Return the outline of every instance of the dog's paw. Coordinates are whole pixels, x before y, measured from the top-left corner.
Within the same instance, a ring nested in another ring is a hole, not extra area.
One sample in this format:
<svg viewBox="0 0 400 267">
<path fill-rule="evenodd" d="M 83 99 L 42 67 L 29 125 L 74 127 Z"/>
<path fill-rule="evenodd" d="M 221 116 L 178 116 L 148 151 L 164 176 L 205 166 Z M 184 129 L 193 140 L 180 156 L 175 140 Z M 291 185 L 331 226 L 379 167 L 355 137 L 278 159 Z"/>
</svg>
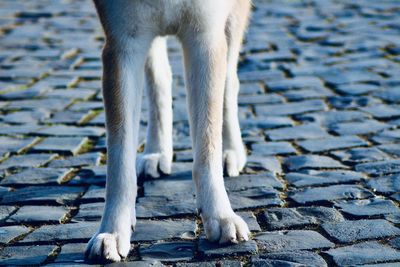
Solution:
<svg viewBox="0 0 400 267">
<path fill-rule="evenodd" d="M 86 258 L 92 261 L 103 261 L 118 262 L 127 256 L 130 250 L 130 235 L 124 236 L 120 234 L 110 233 L 100 233 L 93 236 L 90 240 L 86 248 L 85 254 Z"/>
<path fill-rule="evenodd" d="M 138 155 L 136 163 L 137 173 L 139 177 L 148 177 L 157 178 L 164 174 L 170 174 L 171 172 L 172 160 L 172 156 L 168 156 L 161 153 L 153 153 L 147 154 L 146 153 Z"/>
<path fill-rule="evenodd" d="M 243 144 L 236 149 L 228 149 L 224 150 L 223 154 L 225 170 L 226 170 L 226 174 L 231 177 L 238 176 L 243 169 L 246 163 L 246 154 Z"/>
<path fill-rule="evenodd" d="M 232 215 L 223 218 L 215 217 L 203 217 L 203 222 L 206 235 L 209 241 L 214 242 L 218 242 L 221 244 L 233 243 L 237 243 L 243 241 L 248 241 L 250 232 L 248 227 L 245 221 L 239 216 L 232 212 Z"/>
</svg>

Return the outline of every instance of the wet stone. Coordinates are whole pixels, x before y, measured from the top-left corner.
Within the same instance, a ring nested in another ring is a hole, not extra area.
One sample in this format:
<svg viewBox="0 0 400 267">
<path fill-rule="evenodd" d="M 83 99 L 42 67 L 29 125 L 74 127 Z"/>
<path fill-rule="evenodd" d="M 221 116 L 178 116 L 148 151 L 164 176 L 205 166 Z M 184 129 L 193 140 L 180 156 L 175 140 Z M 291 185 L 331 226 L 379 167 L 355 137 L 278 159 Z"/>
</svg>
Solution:
<svg viewBox="0 0 400 267">
<path fill-rule="evenodd" d="M 259 83 L 253 82 L 251 83 L 241 83 L 240 85 L 240 89 L 239 94 L 242 95 L 249 95 L 258 94 L 262 94 L 264 91 L 262 87 Z M 239 100 L 241 97 L 240 95 Z"/>
<path fill-rule="evenodd" d="M 363 83 L 375 81 L 379 81 L 380 77 L 380 76 L 372 72 L 355 70 L 356 71 L 336 72 L 332 72 L 325 75 L 324 75 L 323 79 L 328 83 L 335 86 L 346 84 L 361 83 Z"/>
<path fill-rule="evenodd" d="M 79 150 L 83 147 L 84 144 L 88 142 L 88 137 L 49 137 L 44 140 L 38 144 L 34 145 L 30 151 L 34 153 L 40 153 L 44 152 L 49 153 L 58 153 L 62 154 L 73 155 L 77 154 Z"/>
<path fill-rule="evenodd" d="M 4 194 L 0 202 L 2 204 L 10 205 L 11 204 L 28 204 L 30 205 L 38 203 L 56 203 L 61 204 L 70 203 L 74 201 L 79 195 L 83 193 L 84 188 L 80 187 L 54 186 L 29 186 L 27 187 L 21 188 L 14 191 L 10 191 Z"/>
<path fill-rule="evenodd" d="M 189 263 L 191 262 L 183 263 L 178 263 L 177 262 L 176 267 L 241 267 L 243 266 L 241 262 L 236 260 L 219 260 L 221 261 L 202 262 L 197 262 Z"/>
<path fill-rule="evenodd" d="M 95 137 L 99 137 L 104 135 L 105 134 L 105 130 L 104 128 L 96 127 L 87 127 L 89 126 L 83 127 L 70 126 L 62 125 L 56 125 L 46 128 L 42 129 L 36 132 L 38 135 L 51 136 L 76 136 Z"/>
<path fill-rule="evenodd" d="M 86 102 L 77 102 L 69 108 L 71 109 L 69 110 L 76 111 L 87 112 L 93 110 L 99 110 L 104 108 L 103 103 L 100 101 L 90 101 Z"/>
<path fill-rule="evenodd" d="M 391 245 L 391 246 L 397 249 L 400 249 L 400 237 L 398 237 L 393 239 L 388 243 Z"/>
<path fill-rule="evenodd" d="M 54 160 L 47 166 L 54 168 L 76 167 L 85 166 L 90 166 L 99 165 L 100 163 L 102 154 L 98 152 L 93 152 L 91 153 L 87 153 L 79 155 L 74 157 L 69 157 L 64 159 L 60 159 Z"/>
<path fill-rule="evenodd" d="M 358 264 L 378 263 L 383 262 L 398 260 L 400 260 L 400 252 L 394 249 L 374 241 L 370 242 L 366 242 L 353 245 L 328 250 L 325 254 L 329 255 L 338 266 L 348 266 Z"/>
<path fill-rule="evenodd" d="M 317 185 L 326 185 L 352 182 L 361 181 L 363 178 L 362 174 L 356 172 L 350 171 L 323 171 L 309 170 L 305 170 L 301 172 L 291 172 L 286 174 L 285 177 L 289 184 L 297 187 L 301 187 Z"/>
<path fill-rule="evenodd" d="M 286 231 L 266 232 L 257 234 L 255 238 L 261 250 L 265 250 L 271 252 L 281 251 L 306 250 L 326 248 L 334 247 L 334 243 L 331 242 L 318 233 L 318 232 L 306 230 L 289 230 L 291 231 Z"/>
<path fill-rule="evenodd" d="M 18 124 L 27 123 L 33 124 L 37 123 L 42 122 L 47 118 L 50 116 L 50 112 L 46 110 L 45 110 L 37 109 L 39 110 L 29 111 L 21 111 L 10 113 L 7 114 L 0 117 L 0 120 L 4 122 L 12 124 L 14 123 Z"/>
<path fill-rule="evenodd" d="M 178 221 L 168 220 L 159 221 L 151 220 L 138 220 L 136 225 L 135 230 L 131 239 L 133 241 L 143 241 L 162 240 L 174 238 L 187 239 L 194 239 L 196 230 L 196 224 L 195 220 L 176 220 Z"/>
<path fill-rule="evenodd" d="M 292 191 L 289 194 L 289 198 L 297 203 L 302 204 L 314 203 L 330 201 L 342 199 L 358 199 L 371 197 L 372 193 L 361 187 L 357 185 L 334 185 L 332 186 L 324 187 L 306 188 L 302 190 Z"/>
<path fill-rule="evenodd" d="M 104 127 L 105 125 L 105 112 L 101 112 L 101 113 L 91 120 L 89 122 L 85 123 L 85 124 L 93 126 L 100 126 Z"/>
<path fill-rule="evenodd" d="M 386 130 L 379 133 L 378 133 L 372 137 L 372 140 L 380 144 L 394 143 L 398 143 L 400 139 L 400 130 Z"/>
<path fill-rule="evenodd" d="M 97 93 L 95 90 L 87 89 L 76 88 L 74 89 L 60 89 L 52 90 L 48 92 L 43 96 L 47 98 L 58 99 L 72 99 L 87 100 L 92 97 Z"/>
<path fill-rule="evenodd" d="M 285 117 L 272 117 L 268 116 L 264 117 L 260 116 L 258 118 L 244 119 L 240 119 L 240 124 L 242 129 L 248 129 L 252 128 L 263 129 L 272 129 L 282 127 L 294 126 L 294 121 L 289 118 Z"/>
<path fill-rule="evenodd" d="M 16 226 L 6 226 L 0 227 L 0 243 L 6 244 L 8 243 L 17 237 L 27 233 L 30 231 L 28 227 L 22 226 L 14 225 Z"/>
<path fill-rule="evenodd" d="M 344 200 L 336 202 L 335 205 L 336 207 L 340 208 L 341 212 L 352 216 L 359 217 L 363 217 L 390 214 L 400 214 L 400 210 L 392 201 L 378 198 L 372 198 L 374 199 L 356 200 L 350 200 L 348 201 Z"/>
<path fill-rule="evenodd" d="M 224 180 L 226 188 L 228 192 L 242 191 L 246 189 L 257 188 L 265 188 L 267 187 L 272 188 L 283 189 L 283 184 L 276 177 L 276 176 L 271 173 L 263 172 L 265 173 L 259 172 L 261 173 L 251 175 L 245 174 L 235 177 L 226 177 Z"/>
<path fill-rule="evenodd" d="M 264 133 L 273 141 L 288 140 L 311 139 L 327 138 L 330 135 L 318 125 L 314 124 L 305 124 L 303 125 L 290 127 L 282 128 L 272 130 L 268 130 Z"/>
<path fill-rule="evenodd" d="M 42 166 L 46 164 L 58 155 L 56 154 L 27 154 L 23 155 L 16 155 L 11 157 L 5 161 L 0 164 L 0 169 L 17 168 L 21 168 L 38 167 Z"/>
<path fill-rule="evenodd" d="M 120 266 L 139 267 L 163 267 L 168 266 L 161 263 L 160 261 L 156 260 L 140 260 L 130 261 L 129 259 L 129 262 L 116 263 L 105 265 L 108 266 Z M 80 266 L 82 265 L 78 265 L 78 267 Z M 92 266 L 91 264 L 89 267 Z"/>
<path fill-rule="evenodd" d="M 62 168 L 58 169 L 48 168 L 29 168 L 18 173 L 10 175 L 0 182 L 0 185 L 6 186 L 25 185 L 58 184 L 64 183 L 68 177 L 72 173 L 72 169 L 66 169 Z"/>
<path fill-rule="evenodd" d="M 268 171 L 275 174 L 279 174 L 282 173 L 282 169 L 281 164 L 276 158 L 277 157 L 270 157 L 260 156 L 250 155 L 249 157 L 248 155 L 246 167 L 253 169 L 265 171 Z"/>
<path fill-rule="evenodd" d="M 17 135 L 26 135 L 34 133 L 38 130 L 42 128 L 43 126 L 32 124 L 16 125 L 0 124 L 0 134 L 4 135 L 8 135 L 12 136 Z"/>
<path fill-rule="evenodd" d="M 70 242 L 87 242 L 97 230 L 100 224 L 99 222 L 81 222 L 77 223 L 72 223 L 56 225 L 48 225 L 42 226 L 31 233 L 19 242 L 22 243 L 28 243 L 51 242 L 67 241 Z"/>
<path fill-rule="evenodd" d="M 54 261 L 55 264 L 67 263 L 71 264 L 75 263 L 77 264 L 82 263 L 85 261 L 84 254 L 87 244 L 85 243 L 74 243 L 72 244 L 66 244 L 61 247 L 61 250 Z"/>
<path fill-rule="evenodd" d="M 377 162 L 369 163 L 365 163 L 359 164 L 355 166 L 356 171 L 360 172 L 364 172 L 369 174 L 372 175 L 383 175 L 400 172 L 400 160 L 394 159 L 396 160 L 388 160 Z"/>
<path fill-rule="evenodd" d="M 141 246 L 139 252 L 142 259 L 147 260 L 152 260 L 173 261 L 190 260 L 194 257 L 195 245 L 191 242 L 166 242 L 164 243 L 159 243 L 153 244 L 148 246 L 144 245 Z"/>
<path fill-rule="evenodd" d="M 78 185 L 84 185 L 88 184 L 93 185 L 104 185 L 106 181 L 106 172 L 107 168 L 105 164 L 100 166 L 88 166 L 81 169 L 78 173 L 69 183 L 69 184 Z"/>
<path fill-rule="evenodd" d="M 308 100 L 306 101 L 280 104 L 262 105 L 256 106 L 256 114 L 264 116 L 274 116 L 291 115 L 300 114 L 313 111 L 320 111 L 327 110 L 327 106 L 323 101 L 319 100 Z"/>
<path fill-rule="evenodd" d="M 258 261 L 258 265 L 253 266 L 269 266 L 265 264 L 264 260 L 271 261 L 271 260 L 279 263 L 284 262 L 285 264 L 289 261 L 290 266 L 297 266 L 295 267 L 304 266 L 319 266 L 324 267 L 328 265 L 323 258 L 317 254 L 313 252 L 305 251 L 292 251 L 288 252 L 271 252 L 257 256 L 252 257 L 252 262 L 257 263 Z M 282 266 L 287 266 L 286 264 Z M 276 265 L 271 265 L 274 266 Z"/>
<path fill-rule="evenodd" d="M 350 84 L 340 85 L 336 88 L 334 89 L 336 90 L 340 93 L 347 95 L 361 95 L 365 94 L 370 93 L 379 89 L 379 87 L 375 85 L 371 84 L 366 84 L 359 83 L 355 84 Z"/>
<path fill-rule="evenodd" d="M 184 177 L 175 177 L 177 178 L 170 177 L 166 179 L 160 179 L 156 180 L 148 181 L 144 183 L 144 190 L 146 196 L 158 196 L 183 194 L 187 194 L 194 195 L 194 184 L 190 176 L 186 176 Z M 249 175 L 244 174 L 237 177 L 227 177 L 224 179 L 226 190 L 229 192 L 236 192 L 254 188 L 283 188 L 282 184 L 273 174 L 269 173 L 257 173 L 259 174 Z"/>
<path fill-rule="evenodd" d="M 7 155 L 11 152 L 16 152 L 18 153 L 22 151 L 27 147 L 31 145 L 32 145 L 35 140 L 35 138 L 23 138 L 25 139 L 19 138 L 14 138 L 10 137 L 0 136 L 0 157 L 6 154 Z"/>
<path fill-rule="evenodd" d="M 80 123 L 84 118 L 87 114 L 87 112 L 83 112 L 65 111 L 60 111 L 62 112 L 58 112 L 52 115 L 52 117 L 46 120 L 47 123 L 66 124 L 73 124 Z"/>
<path fill-rule="evenodd" d="M 40 223 L 61 223 L 62 219 L 64 218 L 68 211 L 66 208 L 59 206 L 22 206 L 18 211 L 9 218 L 7 220 L 8 223 L 21 223 L 25 224 Z"/>
<path fill-rule="evenodd" d="M 79 208 L 79 212 L 73 217 L 73 221 L 97 221 L 101 219 L 103 213 L 104 207 L 104 203 L 102 202 L 98 202 L 100 203 L 95 203 L 81 204 Z"/>
<path fill-rule="evenodd" d="M 310 152 L 320 152 L 340 149 L 353 147 L 360 146 L 365 146 L 369 144 L 357 136 L 341 136 L 339 137 L 332 137 L 321 139 L 317 139 L 301 141 L 298 142 L 299 146 L 306 150 Z"/>
<path fill-rule="evenodd" d="M 320 79 L 317 78 L 312 76 L 300 76 L 290 79 L 286 79 L 278 81 L 267 82 L 268 89 L 271 91 L 283 91 L 301 89 L 305 87 L 322 87 L 323 85 Z"/>
<path fill-rule="evenodd" d="M 370 114 L 374 117 L 378 119 L 387 119 L 396 118 L 400 116 L 400 108 L 399 106 L 391 105 L 373 105 L 375 106 L 365 107 L 364 107 L 360 109 Z"/>
<path fill-rule="evenodd" d="M 36 110 L 44 107 L 48 110 L 53 111 L 57 111 L 64 110 L 71 102 L 71 100 L 67 99 L 36 99 L 34 100 L 23 100 L 13 101 L 6 107 L 9 109 Z"/>
<path fill-rule="evenodd" d="M 18 265 L 16 266 L 27 265 L 27 266 L 38 265 L 44 263 L 48 256 L 52 253 L 55 248 L 55 245 L 44 245 L 38 246 L 34 245 L 32 246 L 12 246 L 4 248 L 0 252 L 0 261 L 2 265 L 9 266 Z"/>
<path fill-rule="evenodd" d="M 382 145 L 378 146 L 378 148 L 386 153 L 387 153 L 394 156 L 398 158 L 400 158 L 400 146 L 397 144 L 384 144 L 386 145 Z"/>
<path fill-rule="evenodd" d="M 287 158 L 286 159 L 284 163 L 287 168 L 291 171 L 296 171 L 309 168 L 314 169 L 337 168 L 347 168 L 339 162 L 329 157 L 324 156 L 310 155 L 302 155 L 300 156 L 291 156 Z"/>
<path fill-rule="evenodd" d="M 240 81 L 250 82 L 257 81 L 273 79 L 275 79 L 283 77 L 283 73 L 277 70 L 260 70 L 246 71 L 242 70 L 238 72 L 238 74 Z"/>
<path fill-rule="evenodd" d="M 388 194 L 400 192 L 400 174 L 394 174 L 396 175 L 385 176 L 383 177 L 373 178 L 367 182 L 367 185 L 371 188 L 376 192 L 386 194 Z"/>
<path fill-rule="evenodd" d="M 176 198 L 171 198 L 159 196 L 153 196 L 151 197 L 145 197 L 137 199 L 138 203 L 136 205 L 136 214 L 138 218 L 143 218 L 166 217 L 180 215 L 196 214 L 196 208 L 195 200 L 194 196 L 188 196 Z"/>
<path fill-rule="evenodd" d="M 340 135 L 361 135 L 373 133 L 389 128 L 389 125 L 373 120 L 366 120 L 362 122 L 348 122 L 336 124 L 331 126 L 330 129 L 336 133 Z"/>
<path fill-rule="evenodd" d="M 283 97 L 276 94 L 262 94 L 257 95 L 243 95 L 238 98 L 238 104 L 241 105 L 247 105 L 251 104 L 255 105 L 260 104 L 267 104 L 282 103 L 283 101 Z"/>
<path fill-rule="evenodd" d="M 255 154 L 265 156 L 275 155 L 284 154 L 291 154 L 296 153 L 296 151 L 290 143 L 286 142 L 269 142 L 267 143 L 256 143 L 252 144 L 252 154 Z"/>
<path fill-rule="evenodd" d="M 272 230 L 289 229 L 295 227 L 302 227 L 312 225 L 318 225 L 324 222 L 339 222 L 344 220 L 343 216 L 337 210 L 333 208 L 321 207 L 301 207 L 297 208 L 274 208 L 266 209 L 263 214 L 263 218 L 265 221 L 268 230 Z"/>
<path fill-rule="evenodd" d="M 261 228 L 259 224 L 258 223 L 256 218 L 252 212 L 237 212 L 236 214 L 242 218 L 247 224 L 249 228 L 250 231 L 261 231 Z"/>
<path fill-rule="evenodd" d="M 250 208 L 257 208 L 271 206 L 283 206 L 283 201 L 279 197 L 278 191 L 274 190 L 271 190 L 267 188 L 263 189 L 264 188 L 259 188 L 255 189 L 250 189 L 238 192 L 234 192 L 232 193 L 228 192 L 228 196 L 230 200 L 231 205 L 234 210 Z"/>
<path fill-rule="evenodd" d="M 91 185 L 86 192 L 82 197 L 80 200 L 83 202 L 104 202 L 105 200 L 105 187 L 95 186 L 97 185 Z"/>
<path fill-rule="evenodd" d="M 398 87 L 391 87 L 393 88 L 388 88 L 378 92 L 374 93 L 374 96 L 376 96 L 383 99 L 388 102 L 393 103 L 400 102 L 400 91 Z"/>
<path fill-rule="evenodd" d="M 363 112 L 357 111 L 340 110 L 340 111 L 335 110 L 333 111 L 320 112 L 304 114 L 296 116 L 296 120 L 297 119 L 304 122 L 312 122 L 317 123 L 321 125 L 326 126 L 343 122 L 358 121 L 362 121 L 370 117 Z"/>
<path fill-rule="evenodd" d="M 38 97 L 50 90 L 50 88 L 40 87 L 33 86 L 33 87 L 27 89 L 14 91 L 6 92 L 2 94 L 0 94 L 0 99 L 9 100 L 7 101 L 14 100 L 20 100 Z"/>
<path fill-rule="evenodd" d="M 368 162 L 379 161 L 387 159 L 390 159 L 389 156 L 384 153 L 378 149 L 374 147 L 372 148 L 356 148 L 348 150 L 342 151 L 336 151 L 331 153 L 342 161 L 342 162 L 354 164 L 355 163 Z"/>
<path fill-rule="evenodd" d="M 388 221 L 380 219 L 374 220 L 363 220 L 347 221 L 331 223 L 325 223 L 320 226 L 333 238 L 337 240 L 341 243 L 348 243 L 353 242 L 358 240 L 373 239 L 396 236 L 400 235 L 400 229 L 399 229 L 388 222 Z"/>
<path fill-rule="evenodd" d="M 320 87 L 316 88 L 310 88 L 292 91 L 288 91 L 283 93 L 284 96 L 290 101 L 298 101 L 316 98 L 328 97 L 333 95 L 333 93 L 327 89 L 323 87 Z"/>
<path fill-rule="evenodd" d="M 254 240 L 250 240 L 245 242 L 241 242 L 237 244 L 221 245 L 217 243 L 212 243 L 207 240 L 202 236 L 199 240 L 198 248 L 201 255 L 205 257 L 222 257 L 231 256 L 244 255 L 253 254 L 257 253 L 258 249 L 257 248 L 257 244 Z"/>
<path fill-rule="evenodd" d="M 4 220 L 9 217 L 10 214 L 16 210 L 16 207 L 8 206 L 0 206 L 0 223 L 3 223 Z"/>
</svg>

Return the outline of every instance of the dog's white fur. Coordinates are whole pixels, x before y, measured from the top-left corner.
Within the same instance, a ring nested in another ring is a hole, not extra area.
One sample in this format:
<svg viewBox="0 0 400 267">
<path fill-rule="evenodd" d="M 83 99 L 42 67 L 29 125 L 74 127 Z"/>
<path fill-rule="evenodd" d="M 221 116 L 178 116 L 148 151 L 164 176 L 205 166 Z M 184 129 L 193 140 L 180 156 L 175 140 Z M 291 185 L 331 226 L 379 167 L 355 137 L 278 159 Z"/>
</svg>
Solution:
<svg viewBox="0 0 400 267">
<path fill-rule="evenodd" d="M 228 176 L 237 176 L 245 164 L 246 156 L 240 132 L 237 110 L 237 97 L 239 85 L 236 69 L 241 42 L 246 25 L 250 6 L 250 0 L 95 0 L 95 4 L 106 35 L 106 44 L 103 51 L 103 90 L 106 114 L 108 158 L 106 196 L 105 208 L 99 230 L 88 243 L 86 254 L 90 259 L 103 259 L 118 261 L 127 256 L 130 249 L 131 228 L 136 225 L 135 210 L 135 201 L 137 192 L 136 175 L 157 177 L 162 173 L 171 173 L 172 155 L 172 121 L 171 72 L 168 60 L 165 35 L 175 34 L 183 45 L 187 84 L 191 132 L 194 155 L 193 175 L 196 187 L 197 199 L 197 207 L 201 215 L 206 235 L 209 240 L 224 243 L 248 240 L 249 230 L 243 219 L 236 215 L 232 209 L 224 186 L 223 175 L 223 159 Z M 144 81 L 146 81 L 149 104 L 149 121 L 147 135 L 147 141 L 143 155 L 139 156 L 136 166 L 132 163 L 135 159 L 138 136 L 139 118 Z"/>
</svg>

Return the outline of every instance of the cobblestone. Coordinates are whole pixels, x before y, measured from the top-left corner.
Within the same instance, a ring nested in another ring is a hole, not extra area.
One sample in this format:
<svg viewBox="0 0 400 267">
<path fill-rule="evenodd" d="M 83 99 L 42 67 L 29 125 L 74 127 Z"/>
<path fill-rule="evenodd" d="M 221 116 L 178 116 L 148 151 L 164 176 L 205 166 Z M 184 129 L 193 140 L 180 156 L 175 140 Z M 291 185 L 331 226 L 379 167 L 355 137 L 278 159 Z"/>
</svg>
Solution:
<svg viewBox="0 0 400 267">
<path fill-rule="evenodd" d="M 302 172 L 290 172 L 286 174 L 286 179 L 288 183 L 296 187 L 301 187 L 323 185 L 327 185 L 343 183 L 347 183 L 361 181 L 364 177 L 359 173 L 348 171 L 322 171 L 310 170 L 306 170 Z"/>
<path fill-rule="evenodd" d="M 400 253 L 396 250 L 373 241 L 374 242 L 368 242 L 356 244 L 351 246 L 343 247 L 332 249 L 326 252 L 327 254 L 331 256 L 336 264 L 340 266 L 346 266 L 358 264 L 377 263 L 398 260 L 400 259 Z"/>
<path fill-rule="evenodd" d="M 263 215 L 267 226 L 267 230 L 276 230 L 287 229 L 318 225 L 324 222 L 335 222 L 344 221 L 343 216 L 336 209 L 323 207 L 300 207 L 298 208 L 274 208 L 266 210 Z"/>
<path fill-rule="evenodd" d="M 270 252 L 281 251 L 306 250 L 313 249 L 317 249 L 333 247 L 335 244 L 329 241 L 317 232 L 306 230 L 293 230 L 291 231 L 286 231 L 270 232 L 260 233 L 255 237 L 261 249 L 266 250 Z"/>
<path fill-rule="evenodd" d="M 347 200 L 339 201 L 335 205 L 340 208 L 343 213 L 353 216 L 358 217 L 364 217 L 380 215 L 389 214 L 399 214 L 400 210 L 391 200 L 387 200 L 376 198 L 375 199 L 353 200 L 345 201 Z"/>
<path fill-rule="evenodd" d="M 68 210 L 64 207 L 56 206 L 22 206 L 17 212 L 10 216 L 7 220 L 8 223 L 35 224 L 40 223 L 61 223 L 67 214 Z"/>
<path fill-rule="evenodd" d="M 171 175 L 155 180 L 140 180 L 136 210 L 138 218 L 137 231 L 131 236 L 132 250 L 123 266 L 211 266 L 398 266 L 400 262 L 399 246 L 400 204 L 399 182 L 400 164 L 400 67 L 399 8 L 396 0 L 375 1 L 325 0 L 253 0 L 254 7 L 240 57 L 238 72 L 240 83 L 238 115 L 248 158 L 245 169 L 239 177 L 225 177 L 225 184 L 233 207 L 247 222 L 252 233 L 250 241 L 233 246 L 221 246 L 207 242 L 197 213 L 191 171 L 193 160 L 187 109 L 181 46 L 173 37 L 168 42 L 170 60 L 173 70 L 173 121 L 174 159 Z M 106 173 L 105 113 L 103 108 L 101 48 L 105 42 L 92 0 L 49 1 L 6 0 L 1 2 L 0 40 L 0 265 L 87 266 L 83 253 L 87 241 L 97 229 L 104 208 Z M 143 100 L 139 152 L 145 144 L 148 104 Z"/>
<path fill-rule="evenodd" d="M 334 168 L 344 168 L 346 167 L 339 162 L 329 157 L 324 156 L 312 155 L 302 155 L 300 156 L 292 156 L 288 158 L 285 162 L 285 166 L 286 166 L 288 170 L 293 171 L 298 171 L 298 170 L 311 168 L 311 169 Z"/>
<path fill-rule="evenodd" d="M 388 222 L 384 220 L 378 219 L 376 220 L 368 220 L 346 221 L 341 222 L 331 223 L 330 222 L 322 224 L 322 227 L 329 235 L 342 243 L 347 243 L 352 242 L 360 240 L 385 237 L 389 237 L 393 236 L 400 235 L 400 230 L 392 225 Z"/>
</svg>

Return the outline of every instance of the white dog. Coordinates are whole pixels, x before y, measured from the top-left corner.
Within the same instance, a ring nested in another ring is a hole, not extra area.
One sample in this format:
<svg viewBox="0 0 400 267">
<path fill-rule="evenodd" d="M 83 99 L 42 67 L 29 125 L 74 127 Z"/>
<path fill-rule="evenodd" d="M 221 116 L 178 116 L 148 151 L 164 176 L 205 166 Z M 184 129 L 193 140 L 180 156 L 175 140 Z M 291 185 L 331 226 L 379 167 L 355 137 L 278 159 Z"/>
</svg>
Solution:
<svg viewBox="0 0 400 267">
<path fill-rule="evenodd" d="M 223 175 L 223 163 L 229 176 L 237 176 L 246 163 L 246 154 L 241 137 L 237 112 L 237 96 L 239 88 L 239 81 L 237 75 L 237 64 L 243 33 L 247 23 L 251 0 L 94 0 L 106 37 L 106 42 L 102 56 L 104 69 L 103 78 L 103 88 L 106 116 L 108 159 L 106 194 L 106 203 L 99 230 L 88 243 L 86 255 L 89 259 L 119 261 L 129 254 L 131 233 L 136 223 L 135 202 L 137 192 L 136 175 L 158 177 L 161 173 L 170 174 L 173 154 L 172 141 L 172 107 L 171 87 L 172 77 L 167 55 L 166 40 L 163 36 L 174 35 L 181 41 L 184 52 L 191 132 L 194 155 L 193 176 L 196 188 L 197 207 L 202 219 L 206 235 L 209 240 L 227 243 L 248 240 L 249 230 L 242 218 L 235 214 L 231 206 L 224 186 Z M 135 166 L 136 150 L 138 138 L 139 118 L 144 78 L 147 82 L 149 105 L 149 120 L 145 150 Z"/>
</svg>

